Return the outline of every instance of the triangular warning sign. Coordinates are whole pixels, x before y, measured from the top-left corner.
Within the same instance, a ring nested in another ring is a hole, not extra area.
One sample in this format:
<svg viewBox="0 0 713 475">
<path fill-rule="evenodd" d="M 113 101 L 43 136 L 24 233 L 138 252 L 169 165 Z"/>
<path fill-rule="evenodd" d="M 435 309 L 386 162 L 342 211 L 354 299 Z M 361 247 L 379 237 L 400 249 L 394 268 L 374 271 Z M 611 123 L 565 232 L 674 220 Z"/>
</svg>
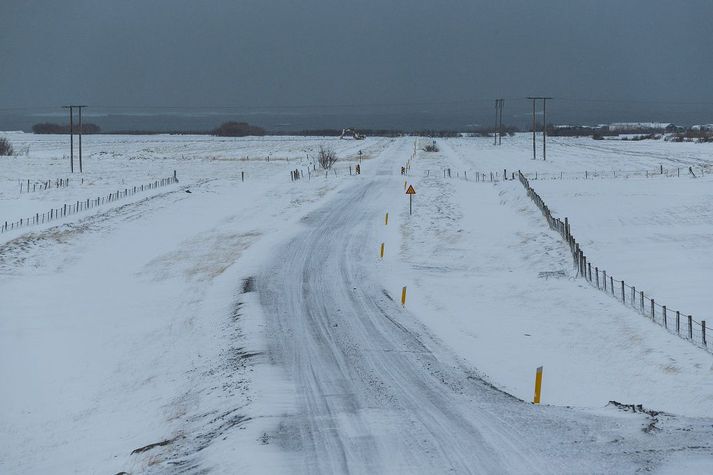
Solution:
<svg viewBox="0 0 713 475">
<path fill-rule="evenodd" d="M 411 195 L 416 194 L 415 190 L 412 185 L 409 185 L 407 191 L 406 189 L 406 194 L 407 194 Z"/>
</svg>

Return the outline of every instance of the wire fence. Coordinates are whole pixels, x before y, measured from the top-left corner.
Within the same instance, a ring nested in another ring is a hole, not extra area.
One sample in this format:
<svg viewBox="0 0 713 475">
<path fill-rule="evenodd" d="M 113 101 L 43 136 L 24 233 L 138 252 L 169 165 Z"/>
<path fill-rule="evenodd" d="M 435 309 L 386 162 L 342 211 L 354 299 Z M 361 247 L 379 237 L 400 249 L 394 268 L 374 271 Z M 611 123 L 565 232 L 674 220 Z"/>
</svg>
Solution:
<svg viewBox="0 0 713 475">
<path fill-rule="evenodd" d="M 707 343 L 706 324 L 705 320 L 697 321 L 689 314 L 670 308 L 655 301 L 653 297 L 645 294 L 643 290 L 637 290 L 635 286 L 627 284 L 624 280 L 618 280 L 604 270 L 592 265 L 571 232 L 568 218 L 561 219 L 553 217 L 551 211 L 542 199 L 530 185 L 528 178 L 518 171 L 518 176 L 528 195 L 538 207 L 546 219 L 550 228 L 558 232 L 562 238 L 569 246 L 578 275 L 582 277 L 594 287 L 618 300 L 623 304 L 637 311 L 642 315 L 665 328 L 669 332 L 675 334 L 699 347 L 711 352 L 711 348 Z"/>
<path fill-rule="evenodd" d="M 67 178 L 58 178 L 53 180 L 31 181 L 30 179 L 24 180 L 19 180 L 20 188 L 20 193 L 26 193 L 31 192 L 42 191 L 54 188 L 64 188 L 69 186 L 70 180 Z"/>
<path fill-rule="evenodd" d="M 693 167 L 665 168 L 661 165 L 658 169 L 620 170 L 610 170 L 542 172 L 513 172 L 506 169 L 486 172 L 470 170 L 461 171 L 448 168 L 441 168 L 442 178 L 456 178 L 468 181 L 487 183 L 515 180 L 520 173 L 530 180 L 585 180 L 608 179 L 649 178 L 675 178 L 688 177 L 697 178 L 705 176 L 711 170 L 704 167 Z M 424 176 L 439 176 L 436 171 L 432 174 L 429 168 Z"/>
<path fill-rule="evenodd" d="M 36 213 L 35 215 L 10 222 L 6 221 L 0 225 L 0 233 L 11 231 L 18 229 L 50 222 L 88 210 L 105 204 L 112 203 L 123 198 L 129 197 L 142 192 L 173 184 L 178 182 L 175 171 L 171 177 L 159 179 L 145 185 L 136 186 L 122 190 L 118 190 L 107 195 L 74 202 L 75 203 L 64 204 L 57 208 L 53 208 L 44 213 Z"/>
</svg>

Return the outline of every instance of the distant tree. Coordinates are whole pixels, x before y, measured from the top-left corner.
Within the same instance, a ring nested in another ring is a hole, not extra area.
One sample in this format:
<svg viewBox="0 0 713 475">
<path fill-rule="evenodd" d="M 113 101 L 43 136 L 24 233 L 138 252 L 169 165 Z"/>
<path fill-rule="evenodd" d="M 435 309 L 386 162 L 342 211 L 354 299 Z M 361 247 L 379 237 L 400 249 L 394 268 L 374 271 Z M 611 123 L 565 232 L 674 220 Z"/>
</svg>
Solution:
<svg viewBox="0 0 713 475">
<path fill-rule="evenodd" d="M 66 134 L 70 133 L 70 129 L 69 125 L 65 125 L 52 123 L 40 123 L 33 125 L 32 130 L 34 134 Z M 84 134 L 95 134 L 100 133 L 100 127 L 92 123 L 83 123 L 80 131 Z M 79 124 L 74 124 L 73 127 L 74 133 L 80 133 Z"/>
<path fill-rule="evenodd" d="M 10 156 L 14 155 L 14 149 L 10 142 L 5 138 L 4 137 L 0 137 L 0 156 Z"/>
<path fill-rule="evenodd" d="M 251 125 L 246 122 L 240 122 L 230 121 L 222 124 L 217 128 L 212 131 L 212 135 L 218 136 L 229 137 L 259 136 L 265 136 L 265 129 Z"/>
<path fill-rule="evenodd" d="M 336 152 L 332 149 L 320 145 L 318 156 L 318 162 L 322 169 L 331 169 L 334 164 L 337 160 Z"/>
</svg>

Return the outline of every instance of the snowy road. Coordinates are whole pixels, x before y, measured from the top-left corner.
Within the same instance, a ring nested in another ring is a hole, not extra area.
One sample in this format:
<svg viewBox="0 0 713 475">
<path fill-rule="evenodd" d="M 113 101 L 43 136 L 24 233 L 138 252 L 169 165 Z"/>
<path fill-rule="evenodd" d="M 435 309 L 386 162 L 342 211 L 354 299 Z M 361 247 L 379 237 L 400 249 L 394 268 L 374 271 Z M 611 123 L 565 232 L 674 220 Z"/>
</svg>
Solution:
<svg viewBox="0 0 713 475">
<path fill-rule="evenodd" d="M 306 444 L 306 471 L 327 473 L 346 472 L 430 472 L 446 470 L 488 472 L 533 470 L 533 459 L 518 446 L 511 429 L 499 423 L 494 413 L 482 406 L 492 404 L 512 404 L 510 398 L 490 388 L 464 370 L 445 364 L 431 352 L 435 342 L 403 325 L 405 311 L 375 283 L 370 274 L 372 259 L 366 257 L 373 222 L 378 219 L 383 190 L 397 182 L 380 174 L 352 187 L 329 206 L 305 219 L 311 229 L 288 244 L 276 258 L 274 266 L 259 279 L 261 297 L 279 337 L 274 350 L 289 368 L 299 387 L 303 413 L 297 421 L 302 444 Z M 398 162 L 388 161 L 381 166 L 395 168 Z"/>
<path fill-rule="evenodd" d="M 399 190 L 399 177 L 389 175 L 408 159 L 409 144 L 404 142 L 385 152 L 378 171 L 347 189 L 323 208 L 302 219 L 308 229 L 281 248 L 259 278 L 257 287 L 273 339 L 271 349 L 274 360 L 286 369 L 297 390 L 298 412 L 285 418 L 278 439 L 286 450 L 296 453 L 303 473 L 520 473 L 627 470 L 654 462 L 657 456 L 636 456 L 640 421 L 531 406 L 493 388 L 441 344 L 378 282 L 374 253 L 375 232 L 391 190 Z M 621 431 L 634 436 L 623 445 L 611 444 L 623 441 Z"/>
<path fill-rule="evenodd" d="M 291 168 L 315 166 L 298 155 L 326 140 L 205 142 L 182 138 L 128 138 L 125 144 L 97 145 L 96 155 L 117 148 L 118 157 L 91 161 L 100 180 L 36 194 L 18 194 L 14 182 L 0 180 L 5 209 L 75 198 L 178 168 L 181 184 L 173 188 L 6 237 L 0 247 L 0 447 L 0 473 L 106 473 L 263 473 L 629 473 L 662 469 L 680 473 L 713 466 L 713 422 L 710 418 L 710 356 L 574 279 L 540 280 L 538 271 L 569 268 L 569 255 L 516 182 L 486 184 L 463 180 L 465 170 L 493 160 L 488 142 L 473 140 L 464 155 L 465 140 L 441 141 L 442 153 L 416 153 L 408 180 L 418 189 L 411 217 L 399 170 L 413 153 L 414 138 L 374 139 L 361 145 L 332 140 L 345 157 L 337 173 L 287 182 Z M 166 159 L 176 142 L 185 142 L 203 154 L 213 151 L 225 159 Z M 542 406 L 529 404 L 533 372 L 538 365 L 546 367 Z M 7 177 L 25 177 L 44 157 L 8 162 Z M 361 177 L 347 173 L 357 160 L 352 149 L 368 145 Z M 606 405 L 612 399 L 673 413 L 643 412 Z M 133 160 L 126 151 L 155 147 L 155 159 Z M 287 155 L 250 161 L 235 158 L 245 155 L 269 156 L 273 148 Z M 512 164 L 531 161 L 526 148 L 509 158 Z M 399 303 L 401 285 L 409 285 L 407 307 Z M 385 259 L 377 259 L 380 242 L 386 242 Z M 390 211 L 390 225 L 384 226 L 384 211 Z"/>
</svg>

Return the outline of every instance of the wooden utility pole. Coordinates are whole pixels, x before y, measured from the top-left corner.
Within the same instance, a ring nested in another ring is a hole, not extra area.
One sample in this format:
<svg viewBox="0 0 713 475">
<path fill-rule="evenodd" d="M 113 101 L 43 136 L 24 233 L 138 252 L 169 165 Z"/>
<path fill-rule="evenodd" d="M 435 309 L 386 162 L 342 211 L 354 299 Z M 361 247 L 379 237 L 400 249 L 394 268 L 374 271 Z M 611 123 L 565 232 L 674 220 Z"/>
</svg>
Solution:
<svg viewBox="0 0 713 475">
<path fill-rule="evenodd" d="M 82 157 L 82 109 L 88 106 L 84 105 L 70 105 L 62 107 L 69 110 L 70 139 L 70 169 L 72 174 L 74 171 L 74 160 L 73 156 L 74 148 L 74 131 L 73 124 L 74 114 L 73 112 L 76 107 L 79 111 L 78 115 L 79 123 L 79 168 L 80 174 L 83 170 Z"/>
<path fill-rule="evenodd" d="M 546 160 L 546 129 L 547 125 L 546 118 L 546 101 L 553 98 L 551 97 L 535 96 L 531 96 L 527 98 L 532 100 L 532 128 L 533 150 L 533 160 L 536 159 L 536 100 L 543 100 L 543 160 Z"/>
<path fill-rule="evenodd" d="M 551 99 L 546 97 L 541 99 L 543 99 L 543 161 L 546 161 L 546 145 L 547 131 L 546 108 L 547 99 Z"/>
<path fill-rule="evenodd" d="M 70 137 L 70 169 L 72 174 L 74 172 L 73 151 L 73 106 L 62 106 L 69 110 Z"/>
<path fill-rule="evenodd" d="M 495 99 L 495 117 L 494 138 L 494 145 L 498 145 L 498 133 L 499 129 L 498 125 L 499 117 L 499 107 L 500 99 Z"/>
<path fill-rule="evenodd" d="M 495 99 L 495 106 L 496 114 L 495 118 L 494 137 L 494 145 L 501 145 L 502 139 L 502 111 L 503 107 L 504 99 Z"/>
<path fill-rule="evenodd" d="M 499 109 L 499 134 L 498 145 L 501 145 L 502 133 L 502 114 L 504 103 L 504 99 L 500 98 Z"/>
<path fill-rule="evenodd" d="M 532 100 L 532 134 L 533 156 L 533 160 L 536 160 L 536 103 L 536 99 L 533 97 L 527 97 Z"/>
<path fill-rule="evenodd" d="M 85 105 L 75 106 L 78 108 L 79 130 L 79 170 L 81 174 L 83 172 L 82 157 L 82 135 L 83 131 L 82 124 L 82 109 L 86 107 Z"/>
</svg>

